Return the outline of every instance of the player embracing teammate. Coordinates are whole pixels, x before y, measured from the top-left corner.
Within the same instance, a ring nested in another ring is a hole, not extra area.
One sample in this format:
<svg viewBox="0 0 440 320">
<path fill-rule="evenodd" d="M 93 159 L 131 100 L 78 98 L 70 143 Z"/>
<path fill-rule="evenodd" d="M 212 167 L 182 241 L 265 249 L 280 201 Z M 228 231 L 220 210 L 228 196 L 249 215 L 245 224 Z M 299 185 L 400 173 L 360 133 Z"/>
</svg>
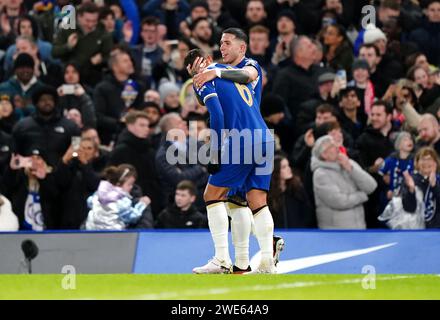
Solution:
<svg viewBox="0 0 440 320">
<path fill-rule="evenodd" d="M 211 131 L 212 135 L 210 148 L 211 160 L 207 168 L 211 174 L 205 191 L 204 198 L 206 204 L 210 231 L 213 239 L 215 250 L 214 258 L 205 265 L 193 269 L 194 273 L 204 274 L 217 273 L 276 273 L 275 265 L 278 261 L 280 252 L 284 246 L 284 240 L 273 236 L 274 226 L 272 216 L 267 205 L 267 194 L 270 184 L 274 153 L 274 138 L 260 114 L 260 106 L 262 87 L 262 71 L 257 62 L 245 57 L 247 46 L 247 36 L 241 29 L 230 28 L 223 31 L 220 47 L 224 64 L 211 64 L 212 60 L 200 50 L 196 49 L 189 52 L 185 60 L 189 72 L 193 77 L 194 86 L 197 96 L 207 107 L 210 114 Z M 249 237 L 252 229 L 261 248 L 261 259 L 259 267 L 251 272 L 249 265 Z M 228 233 L 228 212 L 231 217 L 231 231 L 236 254 L 234 267 L 229 256 Z"/>
</svg>

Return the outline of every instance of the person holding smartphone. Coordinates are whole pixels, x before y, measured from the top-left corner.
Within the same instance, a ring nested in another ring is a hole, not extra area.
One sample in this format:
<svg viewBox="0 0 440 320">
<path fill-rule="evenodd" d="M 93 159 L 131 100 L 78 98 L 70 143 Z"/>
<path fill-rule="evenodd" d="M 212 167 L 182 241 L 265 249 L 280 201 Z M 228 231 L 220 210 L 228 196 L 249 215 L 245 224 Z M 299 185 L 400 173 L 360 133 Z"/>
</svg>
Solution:
<svg viewBox="0 0 440 320">
<path fill-rule="evenodd" d="M 52 173 L 53 168 L 46 163 L 46 154 L 39 146 L 27 148 L 22 155 L 14 154 L 11 157 L 10 163 L 6 170 L 3 178 L 4 184 L 9 187 L 5 190 L 4 194 L 11 202 L 13 212 L 17 215 L 21 231 L 22 230 L 42 231 L 48 229 L 57 229 L 57 214 L 59 211 L 58 203 L 59 187 L 55 182 Z"/>
<path fill-rule="evenodd" d="M 57 91 L 59 98 L 59 104 L 65 115 L 72 109 L 77 109 L 81 115 L 82 123 L 84 126 L 96 128 L 96 117 L 94 105 L 90 94 L 87 92 L 89 88 L 85 87 L 81 84 L 79 69 L 77 65 L 73 63 L 66 64 L 64 71 L 64 84 L 58 87 Z"/>
<path fill-rule="evenodd" d="M 87 217 L 88 212 L 87 203 L 87 198 L 93 194 L 99 186 L 100 178 L 100 174 L 94 167 L 94 161 L 99 157 L 98 143 L 90 138 L 75 137 L 72 137 L 72 144 L 63 156 L 60 164 L 53 173 L 56 184 L 60 186 L 59 195 L 60 201 L 59 228 L 64 229 L 79 229 Z"/>
</svg>

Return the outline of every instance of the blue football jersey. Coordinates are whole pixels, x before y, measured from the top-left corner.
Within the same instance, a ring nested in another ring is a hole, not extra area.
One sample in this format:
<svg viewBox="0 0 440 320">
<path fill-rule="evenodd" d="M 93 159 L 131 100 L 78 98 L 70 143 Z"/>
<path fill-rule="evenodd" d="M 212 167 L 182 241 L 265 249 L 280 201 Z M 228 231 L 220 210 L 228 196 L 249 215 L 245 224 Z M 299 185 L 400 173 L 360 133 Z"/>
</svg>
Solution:
<svg viewBox="0 0 440 320">
<path fill-rule="evenodd" d="M 196 91 L 202 100 L 211 95 L 215 92 L 219 100 L 223 110 L 224 120 L 224 128 L 230 130 L 236 129 L 239 133 L 250 132 L 253 138 L 252 141 L 253 144 L 264 143 L 274 141 L 273 136 L 268 132 L 269 130 L 260 112 L 259 105 L 259 101 L 254 94 L 255 92 L 251 83 L 247 84 L 239 84 L 226 79 L 216 78 L 213 81 L 206 83 L 200 89 Z M 209 68 L 219 68 L 230 69 L 234 67 L 219 64 L 209 66 Z M 234 134 L 228 138 L 230 140 Z"/>
<path fill-rule="evenodd" d="M 246 66 L 251 66 L 257 69 L 258 73 L 258 77 L 253 81 L 251 83 L 254 92 L 254 96 L 257 101 L 258 106 L 260 106 L 262 93 L 263 86 L 262 85 L 262 70 L 259 64 L 256 60 L 249 58 L 245 57 L 236 67 L 238 68 L 242 68 Z"/>
</svg>

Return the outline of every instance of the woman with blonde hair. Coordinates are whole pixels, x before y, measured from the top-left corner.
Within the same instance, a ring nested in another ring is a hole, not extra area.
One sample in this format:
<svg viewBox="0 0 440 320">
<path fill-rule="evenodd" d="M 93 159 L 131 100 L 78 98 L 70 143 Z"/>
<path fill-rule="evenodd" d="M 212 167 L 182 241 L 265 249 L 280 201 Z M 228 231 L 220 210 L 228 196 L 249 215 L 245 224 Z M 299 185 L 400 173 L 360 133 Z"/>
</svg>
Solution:
<svg viewBox="0 0 440 320">
<path fill-rule="evenodd" d="M 440 228 L 440 175 L 438 174 L 440 166 L 439 157 L 436 151 L 430 147 L 424 147 L 417 152 L 414 161 L 415 171 L 413 175 L 411 175 L 406 171 L 403 173 L 405 182 L 402 187 L 402 200 L 403 208 L 406 212 L 415 213 L 420 208 L 422 208 L 425 221 L 426 228 Z M 420 206 L 421 201 L 424 203 Z"/>
</svg>

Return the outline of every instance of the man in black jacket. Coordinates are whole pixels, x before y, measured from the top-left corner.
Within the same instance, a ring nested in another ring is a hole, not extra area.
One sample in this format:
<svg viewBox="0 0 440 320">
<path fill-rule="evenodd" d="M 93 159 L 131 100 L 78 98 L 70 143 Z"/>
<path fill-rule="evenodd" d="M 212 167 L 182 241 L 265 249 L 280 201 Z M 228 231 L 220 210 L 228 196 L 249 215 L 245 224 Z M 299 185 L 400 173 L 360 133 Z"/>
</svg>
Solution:
<svg viewBox="0 0 440 320">
<path fill-rule="evenodd" d="M 111 55 L 109 60 L 109 64 L 112 74 L 106 78 L 96 86 L 94 94 L 94 102 L 97 118 L 97 127 L 101 137 L 102 144 L 106 145 L 115 140 L 117 136 L 124 127 L 123 118 L 127 111 L 131 108 L 139 109 L 143 103 L 144 88 L 130 77 L 134 72 L 133 63 L 128 53 L 124 52 L 118 52 Z"/>
<path fill-rule="evenodd" d="M 378 184 L 378 188 L 369 196 L 369 200 L 366 206 L 366 216 L 367 228 L 374 228 L 381 227 L 376 217 L 380 214 L 380 194 L 386 187 L 382 176 L 379 175 L 378 172 L 383 163 L 385 158 L 389 156 L 394 150 L 394 140 L 397 133 L 392 126 L 392 108 L 383 101 L 378 101 L 373 104 L 369 117 L 371 125 L 359 137 L 356 142 L 357 149 L 359 150 L 359 160 L 361 166 L 374 177 Z"/>
<path fill-rule="evenodd" d="M 33 103 L 37 109 L 35 114 L 22 120 L 15 125 L 13 129 L 12 135 L 15 147 L 15 152 L 23 155 L 28 150 L 36 146 L 46 154 L 47 162 L 50 166 L 56 166 L 59 161 L 71 143 L 71 137 L 80 135 L 80 130 L 73 122 L 63 117 L 58 106 L 58 96 L 55 89 L 48 86 L 44 86 L 35 92 L 32 98 Z"/>
<path fill-rule="evenodd" d="M 113 151 L 110 155 L 109 162 L 110 165 L 129 164 L 133 165 L 138 173 L 138 177 L 136 182 L 142 190 L 143 195 L 147 195 L 151 199 L 151 203 L 153 214 L 158 214 L 163 207 L 162 202 L 163 198 L 160 187 L 155 166 L 155 152 L 148 138 L 149 134 L 149 124 L 148 117 L 145 112 L 137 111 L 130 111 L 125 118 L 127 128 L 120 134 L 116 145 Z"/>
<path fill-rule="evenodd" d="M 170 205 L 160 213 L 156 222 L 156 228 L 186 228 L 190 229 L 197 228 L 207 228 L 208 224 L 207 217 L 198 211 L 194 204 L 196 200 L 196 189 L 194 184 L 191 181 L 185 180 L 180 182 L 177 186 L 174 198 L 176 202 Z"/>
<path fill-rule="evenodd" d="M 314 53 L 315 47 L 310 39 L 304 36 L 300 36 L 293 41 L 292 48 L 291 50 L 293 63 L 280 70 L 275 78 L 273 85 L 273 92 L 283 98 L 292 116 L 292 125 L 296 124 L 296 117 L 299 110 L 299 105 L 304 102 L 314 97 L 319 97 L 318 84 L 318 73 L 320 68 L 313 65 L 314 61 Z"/>
</svg>

